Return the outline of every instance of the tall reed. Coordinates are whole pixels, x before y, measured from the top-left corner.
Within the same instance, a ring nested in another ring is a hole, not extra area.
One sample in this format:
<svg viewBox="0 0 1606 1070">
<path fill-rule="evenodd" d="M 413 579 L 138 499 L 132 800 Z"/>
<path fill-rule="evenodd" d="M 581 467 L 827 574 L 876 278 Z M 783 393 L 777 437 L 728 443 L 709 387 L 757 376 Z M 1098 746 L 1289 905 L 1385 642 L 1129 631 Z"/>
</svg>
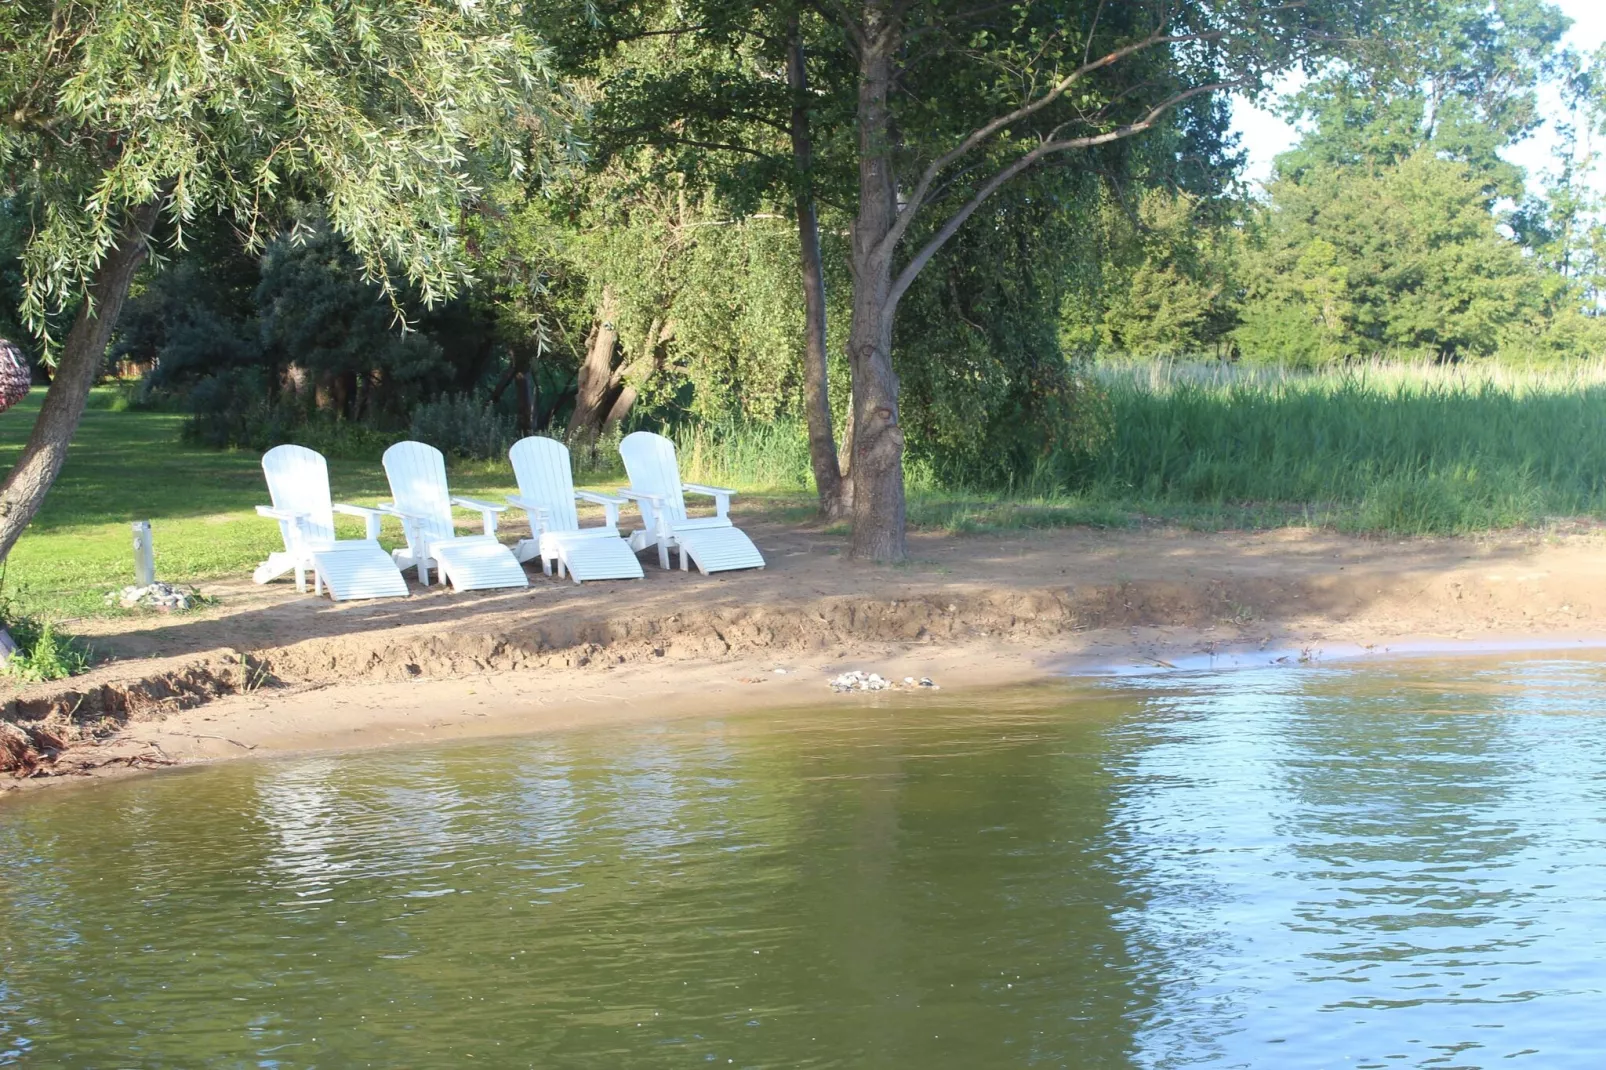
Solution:
<svg viewBox="0 0 1606 1070">
<path fill-rule="evenodd" d="M 1086 464 L 1074 489 L 1104 501 L 1302 506 L 1308 518 L 1346 528 L 1414 533 L 1461 532 L 1536 523 L 1553 517 L 1606 516 L 1606 364 L 1594 362 L 1557 368 L 1367 364 L 1318 373 L 1196 364 L 1100 367 L 1096 375 L 1109 394 L 1115 427 L 1109 444 Z"/>
</svg>

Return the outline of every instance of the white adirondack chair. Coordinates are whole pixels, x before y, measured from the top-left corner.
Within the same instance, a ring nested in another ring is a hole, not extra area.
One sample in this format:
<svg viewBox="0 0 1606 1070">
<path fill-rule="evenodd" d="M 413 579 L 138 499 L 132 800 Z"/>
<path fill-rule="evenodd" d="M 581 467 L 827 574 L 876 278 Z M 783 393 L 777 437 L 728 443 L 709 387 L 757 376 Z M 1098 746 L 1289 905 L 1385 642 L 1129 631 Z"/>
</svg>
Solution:
<svg viewBox="0 0 1606 1070">
<path fill-rule="evenodd" d="M 259 514 L 278 521 L 285 549 L 274 553 L 253 572 L 253 580 L 261 585 L 294 570 L 298 591 L 305 592 L 305 572 L 313 571 L 315 594 L 327 587 L 333 600 L 406 596 L 408 591 L 400 570 L 377 542 L 381 513 L 374 509 L 331 503 L 326 461 L 319 453 L 301 446 L 286 444 L 266 451 L 261 461 L 273 505 L 256 507 Z M 365 518 L 367 538 L 362 540 L 337 540 L 332 519 L 335 512 Z"/>
<path fill-rule="evenodd" d="M 574 489 L 568 448 L 554 439 L 533 436 L 521 439 L 510 448 L 509 456 L 519 488 L 519 495 L 507 499 L 510 506 L 527 512 L 533 537 L 521 540 L 513 552 L 521 562 L 541 557 L 544 573 L 551 575 L 554 565 L 560 579 L 566 572 L 577 583 L 593 580 L 645 578 L 639 560 L 617 529 L 619 508 L 628 503 L 623 499 Z M 585 501 L 604 506 L 606 519 L 603 527 L 581 528 L 575 502 Z"/>
<path fill-rule="evenodd" d="M 507 506 L 449 495 L 442 453 L 430 445 L 406 440 L 392 446 L 383 454 L 383 465 L 395 501 L 379 505 L 381 512 L 401 519 L 407 546 L 392 553 L 398 568 L 416 567 L 421 584 L 428 586 L 431 566 L 457 591 L 528 586 L 528 577 L 511 551 L 496 539 L 496 516 Z M 454 505 L 481 512 L 484 534 L 475 536 L 457 536 L 451 511 Z"/>
<path fill-rule="evenodd" d="M 688 569 L 688 558 L 702 573 L 745 568 L 764 568 L 765 560 L 747 535 L 732 525 L 727 514 L 733 490 L 697 484 L 681 483 L 675 449 L 671 440 L 651 432 L 636 432 L 625 437 L 619 447 L 631 485 L 618 494 L 637 503 L 645 528 L 630 535 L 630 547 L 637 552 L 656 545 L 661 567 L 670 568 L 669 549 L 679 548 L 681 569 Z M 688 518 L 684 498 L 686 492 L 714 497 L 716 510 L 715 517 Z"/>
</svg>

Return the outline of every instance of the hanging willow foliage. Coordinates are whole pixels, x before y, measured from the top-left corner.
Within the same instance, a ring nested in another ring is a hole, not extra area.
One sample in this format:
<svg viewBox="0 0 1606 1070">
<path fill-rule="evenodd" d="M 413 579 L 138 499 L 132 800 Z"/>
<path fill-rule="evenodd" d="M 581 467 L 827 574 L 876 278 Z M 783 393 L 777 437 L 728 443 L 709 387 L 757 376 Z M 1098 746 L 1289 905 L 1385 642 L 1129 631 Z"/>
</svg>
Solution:
<svg viewBox="0 0 1606 1070">
<path fill-rule="evenodd" d="M 396 274 L 406 275 L 428 302 L 451 295 L 468 275 L 457 240 L 459 214 L 479 193 L 488 166 L 519 172 L 566 135 L 565 108 L 542 45 L 524 28 L 522 5 L 500 0 L 0 0 L 0 185 L 33 219 L 25 248 L 22 317 L 42 337 L 49 317 L 82 298 L 129 210 L 160 200 L 172 247 L 183 247 L 185 226 L 205 212 L 229 215 L 250 244 L 261 245 L 267 214 L 285 195 L 320 201 L 371 277 L 389 290 Z"/>
</svg>

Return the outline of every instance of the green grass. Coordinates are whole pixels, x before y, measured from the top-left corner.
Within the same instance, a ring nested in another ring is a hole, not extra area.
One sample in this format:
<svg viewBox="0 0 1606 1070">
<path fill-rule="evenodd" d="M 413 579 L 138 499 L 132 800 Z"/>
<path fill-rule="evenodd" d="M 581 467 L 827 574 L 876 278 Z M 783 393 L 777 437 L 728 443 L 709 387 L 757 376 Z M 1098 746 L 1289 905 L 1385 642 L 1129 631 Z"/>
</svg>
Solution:
<svg viewBox="0 0 1606 1070">
<path fill-rule="evenodd" d="M 956 532 L 1004 531 L 1082 525 L 1115 528 L 1158 523 L 1205 530 L 1313 525 L 1360 532 L 1443 534 L 1543 526 L 1561 519 L 1606 519 L 1606 362 L 1558 370 L 1377 365 L 1313 374 L 1201 364 L 1110 365 L 1095 370 L 1109 397 L 1114 432 L 1096 453 L 1067 465 L 1044 464 L 1008 490 L 911 485 L 908 517 L 917 528 Z M 179 414 L 126 410 L 115 388 L 97 390 L 57 487 L 7 563 L 3 591 L 19 611 L 54 620 L 105 612 L 104 594 L 132 580 L 130 520 L 152 520 L 160 577 L 174 582 L 243 575 L 278 545 L 277 528 L 252 512 L 266 497 L 257 455 L 183 445 Z M 752 426 L 706 425 L 677 432 L 686 479 L 732 486 L 774 519 L 802 523 L 813 515 L 805 436 L 798 422 Z M 331 482 L 338 499 L 370 504 L 388 496 L 376 449 L 373 458 L 330 459 Z M 494 499 L 513 491 L 511 472 L 500 462 L 454 462 L 451 481 L 459 493 Z M 0 419 L 0 466 L 10 465 L 30 428 L 42 394 L 38 391 Z M 613 443 L 604 442 L 593 457 L 577 456 L 581 485 L 608 489 L 621 481 Z M 360 522 L 341 518 L 342 530 L 358 537 Z M 399 540 L 399 530 L 387 525 L 386 541 Z"/>
<path fill-rule="evenodd" d="M 61 633 L 53 622 L 18 612 L 5 600 L 0 599 L 0 619 L 17 648 L 0 669 L 0 675 L 21 682 L 32 682 L 62 679 L 86 671 L 91 664 L 93 653 L 87 644 Z"/>
<path fill-rule="evenodd" d="M 115 386 L 95 390 L 60 478 L 39 513 L 4 565 L 2 597 L 9 599 L 18 612 L 56 620 L 120 612 L 104 606 L 105 593 L 133 582 L 131 521 L 147 518 L 152 522 L 158 577 L 173 583 L 246 574 L 281 544 L 276 525 L 255 515 L 254 506 L 268 502 L 258 454 L 248 451 L 221 451 L 182 443 L 183 414 L 128 410 Z M 764 439 L 755 436 L 743 451 L 721 452 L 707 435 L 690 440 L 686 479 L 717 482 L 735 474 L 728 462 L 734 457 L 756 474 L 733 482 L 784 517 L 809 515 L 808 503 L 795 488 L 772 488 L 758 459 Z M 371 459 L 331 458 L 328 465 L 335 499 L 369 505 L 389 497 L 377 450 Z M 456 493 L 496 500 L 517 490 L 506 462 L 450 462 L 452 487 Z M 0 418 L 0 471 L 14 463 L 38 413 L 44 390 L 38 390 Z M 616 488 L 623 480 L 615 451 L 605 442 L 594 459 L 582 458 L 578 482 L 595 489 Z M 362 537 L 362 521 L 337 516 L 337 528 L 348 537 Z M 400 544 L 400 526 L 387 523 L 383 539 L 390 546 Z"/>
<path fill-rule="evenodd" d="M 1082 525 L 1113 528 L 1160 524 L 1203 530 L 1322 526 L 1344 531 L 1412 535 L 1462 534 L 1606 519 L 1606 362 L 1530 368 L 1493 365 L 1450 367 L 1378 363 L 1314 373 L 1207 363 L 1152 362 L 1099 365 L 1093 376 L 1107 394 L 1113 431 L 1091 457 L 1049 458 L 1009 489 L 911 486 L 909 518 L 916 527 L 964 533 Z"/>
<path fill-rule="evenodd" d="M 255 515 L 254 506 L 268 502 L 258 454 L 242 451 L 219 451 L 180 442 L 183 415 L 107 408 L 99 397 L 113 395 L 111 388 L 98 388 L 71 448 L 63 472 L 39 513 L 6 562 L 4 594 L 21 610 L 59 619 L 107 612 L 102 601 L 107 591 L 133 582 L 131 521 L 151 519 L 159 578 L 175 582 L 246 573 L 281 544 L 276 525 Z M 337 499 L 369 504 L 389 497 L 377 455 L 370 461 L 330 461 L 331 484 Z M 38 391 L 0 418 L 0 467 L 12 464 L 30 429 L 44 392 Z M 454 489 L 467 495 L 494 496 L 512 492 L 511 472 L 498 472 L 491 464 L 454 469 Z M 361 521 L 341 517 L 336 526 L 351 537 L 362 537 Z M 385 532 L 388 540 L 399 541 L 399 530 Z"/>
<path fill-rule="evenodd" d="M 1114 417 L 1114 437 L 1083 472 L 1079 491 L 1097 501 L 1130 503 L 1154 511 L 1211 509 L 1353 530 L 1413 534 L 1447 534 L 1536 525 L 1558 518 L 1606 517 L 1606 365 L 1595 363 L 1559 369 L 1370 365 L 1315 374 L 1191 365 L 1101 369 Z"/>
</svg>

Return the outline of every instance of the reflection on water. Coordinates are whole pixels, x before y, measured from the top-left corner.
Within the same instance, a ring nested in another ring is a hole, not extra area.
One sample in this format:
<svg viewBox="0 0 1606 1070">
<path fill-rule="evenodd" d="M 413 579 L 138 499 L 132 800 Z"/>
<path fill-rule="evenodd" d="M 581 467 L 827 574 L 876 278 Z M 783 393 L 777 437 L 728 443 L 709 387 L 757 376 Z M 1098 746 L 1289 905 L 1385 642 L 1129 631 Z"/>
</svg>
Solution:
<svg viewBox="0 0 1606 1070">
<path fill-rule="evenodd" d="M 989 699 L 986 709 L 909 700 L 453 747 L 237 765 L 9 801 L 0 812 L 0 1065 L 48 1067 L 809 1067 L 1596 1067 L 1605 1048 L 1606 930 L 1606 664 L 1529 660 L 1263 670 L 1035 688 Z"/>
</svg>

